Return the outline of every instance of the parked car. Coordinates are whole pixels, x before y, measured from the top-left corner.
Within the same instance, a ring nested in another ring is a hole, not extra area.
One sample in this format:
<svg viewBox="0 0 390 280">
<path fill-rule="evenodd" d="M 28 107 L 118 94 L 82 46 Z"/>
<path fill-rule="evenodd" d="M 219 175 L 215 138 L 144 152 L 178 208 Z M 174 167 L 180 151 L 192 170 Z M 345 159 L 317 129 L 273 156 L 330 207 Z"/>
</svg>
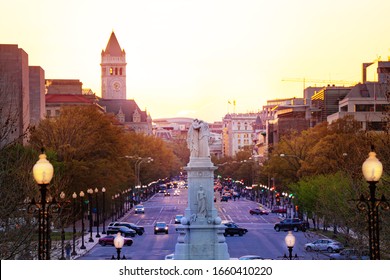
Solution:
<svg viewBox="0 0 390 280">
<path fill-rule="evenodd" d="M 117 235 L 106 235 L 106 236 L 99 238 L 98 243 L 103 246 L 110 245 L 114 246 L 114 240 L 116 236 Z M 124 238 L 124 245 L 129 246 L 131 246 L 133 244 L 133 240 L 131 238 L 125 237 Z"/>
<path fill-rule="evenodd" d="M 275 207 L 270 211 L 273 213 L 287 213 L 287 208 Z"/>
<path fill-rule="evenodd" d="M 167 191 L 165 191 L 164 194 L 164 196 L 170 196 L 170 193 Z"/>
<path fill-rule="evenodd" d="M 145 213 L 144 206 L 142 205 L 136 205 L 135 208 L 135 214 L 139 214 L 140 213 L 144 214 Z"/>
<path fill-rule="evenodd" d="M 136 231 L 125 226 L 108 226 L 107 231 L 107 235 L 115 234 L 119 232 L 125 237 L 135 237 L 136 233 Z"/>
<path fill-rule="evenodd" d="M 226 226 L 224 236 L 230 235 L 231 236 L 237 235 L 242 236 L 249 231 L 245 228 L 240 227 L 236 224 L 233 222 L 227 222 L 222 224 L 225 226 Z"/>
<path fill-rule="evenodd" d="M 304 232 L 305 232 L 308 227 L 308 226 L 307 222 L 305 222 L 297 218 L 287 218 L 274 225 L 274 227 L 275 231 L 279 232 L 281 230 L 285 231 L 289 231 L 294 230 L 292 231 L 296 232 L 300 230 Z"/>
<path fill-rule="evenodd" d="M 174 260 L 174 253 L 170 254 L 169 254 L 165 256 L 165 260 Z"/>
<path fill-rule="evenodd" d="M 181 222 L 182 217 L 183 219 L 183 215 L 179 214 L 180 215 L 176 215 L 175 218 L 175 224 L 180 224 Z"/>
<path fill-rule="evenodd" d="M 334 252 L 338 252 L 344 248 L 344 247 L 340 242 L 330 239 L 319 239 L 315 241 L 310 243 L 305 244 L 304 247 L 306 250 L 307 251 L 327 251 L 330 253 Z"/>
<path fill-rule="evenodd" d="M 330 260 L 368 260 L 370 259 L 369 252 L 365 251 L 367 250 L 360 251 L 356 249 L 350 248 L 346 248 L 337 253 L 330 254 Z"/>
<path fill-rule="evenodd" d="M 250 209 L 249 212 L 251 215 L 267 215 L 270 213 L 266 210 L 262 209 Z"/>
<path fill-rule="evenodd" d="M 239 256 L 238 260 L 258 260 L 256 259 L 264 260 L 264 258 L 260 256 L 256 255 L 245 255 L 240 257 Z"/>
<path fill-rule="evenodd" d="M 224 201 L 228 202 L 229 198 L 230 197 L 224 196 L 222 196 L 220 200 L 221 202 Z"/>
<path fill-rule="evenodd" d="M 175 190 L 174 192 L 174 196 L 179 196 L 180 192 L 179 190 Z"/>
<path fill-rule="evenodd" d="M 156 222 L 154 228 L 154 234 L 156 234 L 160 232 L 162 232 L 166 234 L 168 234 L 168 225 L 164 222 Z"/>
<path fill-rule="evenodd" d="M 123 222 L 112 222 L 107 226 L 124 226 L 129 228 L 135 231 L 138 235 L 141 235 L 145 232 L 144 227 L 140 226 L 137 226 L 137 225 L 133 223 Z"/>
</svg>

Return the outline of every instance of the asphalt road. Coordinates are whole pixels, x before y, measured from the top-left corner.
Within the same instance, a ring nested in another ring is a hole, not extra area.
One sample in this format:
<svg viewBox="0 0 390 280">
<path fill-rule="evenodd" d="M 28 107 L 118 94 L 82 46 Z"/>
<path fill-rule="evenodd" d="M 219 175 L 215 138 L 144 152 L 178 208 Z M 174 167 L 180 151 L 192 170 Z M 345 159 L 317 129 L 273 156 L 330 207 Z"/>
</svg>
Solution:
<svg viewBox="0 0 390 280">
<path fill-rule="evenodd" d="M 163 194 L 157 194 L 144 203 L 145 209 L 145 214 L 136 214 L 132 211 L 122 220 L 134 223 L 145 227 L 145 234 L 133 238 L 134 242 L 132 246 L 123 248 L 122 253 L 127 259 L 140 260 L 160 260 L 164 259 L 166 255 L 174 253 L 178 235 L 175 229 L 174 219 L 176 214 L 183 214 L 187 204 L 187 189 L 182 189 L 179 196 L 173 196 L 173 190 L 169 190 L 172 196 L 163 196 Z M 283 255 L 288 253 L 284 240 L 287 232 L 276 232 L 273 228 L 274 224 L 283 218 L 273 212 L 268 215 L 249 215 L 249 209 L 259 207 L 258 203 L 242 198 L 236 201 L 220 202 L 215 204 L 216 207 L 222 220 L 233 221 L 239 225 L 248 229 L 248 233 L 243 236 L 227 236 L 226 241 L 228 245 L 229 254 L 231 258 L 237 258 L 244 255 L 252 254 L 261 256 L 268 259 L 281 259 Z M 310 232 L 298 232 L 293 233 L 296 238 L 296 242 L 293 253 L 298 255 L 299 259 L 329 259 L 326 253 L 306 252 L 304 249 L 304 244 L 312 241 L 319 237 Z M 97 243 L 87 254 L 80 258 L 94 260 L 111 259 L 114 254 L 116 257 L 116 249 L 112 246 L 102 246 Z M 158 221 L 163 221 L 169 224 L 169 234 L 160 233 L 155 235 L 153 229 L 153 224 Z"/>
</svg>

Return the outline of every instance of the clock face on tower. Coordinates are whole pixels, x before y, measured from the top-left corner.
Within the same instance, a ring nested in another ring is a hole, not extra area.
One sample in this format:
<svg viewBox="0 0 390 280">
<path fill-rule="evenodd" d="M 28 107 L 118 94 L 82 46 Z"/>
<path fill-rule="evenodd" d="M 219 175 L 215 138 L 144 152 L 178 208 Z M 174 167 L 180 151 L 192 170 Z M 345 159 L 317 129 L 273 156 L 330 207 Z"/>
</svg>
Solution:
<svg viewBox="0 0 390 280">
<path fill-rule="evenodd" d="M 112 87 L 114 91 L 119 91 L 121 88 L 121 83 L 118 81 L 116 81 L 112 83 Z"/>
</svg>

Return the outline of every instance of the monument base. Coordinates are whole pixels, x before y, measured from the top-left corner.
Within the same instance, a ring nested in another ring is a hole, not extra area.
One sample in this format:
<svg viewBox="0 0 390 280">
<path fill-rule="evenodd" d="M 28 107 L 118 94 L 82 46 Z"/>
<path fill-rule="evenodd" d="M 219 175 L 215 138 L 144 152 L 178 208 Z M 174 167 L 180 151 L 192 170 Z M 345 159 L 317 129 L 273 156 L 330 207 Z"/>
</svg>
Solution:
<svg viewBox="0 0 390 280">
<path fill-rule="evenodd" d="M 218 216 L 218 212 L 214 206 L 214 170 L 217 169 L 212 163 L 209 157 L 191 157 L 189 163 L 185 169 L 188 175 L 188 206 L 185 211 L 184 217 L 182 218 L 181 223 L 177 228 L 179 235 L 177 243 L 175 247 L 174 259 L 185 260 L 224 260 L 229 259 L 228 247 L 225 241 L 224 233 L 225 231 L 225 226 L 221 225 L 221 220 Z M 199 211 L 200 202 L 198 197 L 200 193 L 204 195 L 206 200 L 205 205 L 206 211 Z"/>
</svg>

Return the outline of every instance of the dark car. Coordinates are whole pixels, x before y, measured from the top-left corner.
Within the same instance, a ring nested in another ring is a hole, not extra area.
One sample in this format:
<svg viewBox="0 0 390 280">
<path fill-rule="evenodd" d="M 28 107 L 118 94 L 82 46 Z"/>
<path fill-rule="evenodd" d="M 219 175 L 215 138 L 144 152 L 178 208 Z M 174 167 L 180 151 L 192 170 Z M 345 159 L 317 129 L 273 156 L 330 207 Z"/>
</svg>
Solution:
<svg viewBox="0 0 390 280">
<path fill-rule="evenodd" d="M 160 232 L 162 232 L 166 234 L 168 234 L 168 225 L 164 222 L 156 222 L 154 228 L 154 234 L 156 234 Z"/>
<path fill-rule="evenodd" d="M 100 238 L 99 239 L 98 243 L 103 246 L 110 245 L 114 245 L 114 240 L 116 236 L 114 235 L 108 235 Z M 131 246 L 133 244 L 133 240 L 131 238 L 125 237 L 124 238 L 124 245 L 129 246 Z"/>
<path fill-rule="evenodd" d="M 304 232 L 305 232 L 308 227 L 307 223 L 297 218 L 287 218 L 274 225 L 274 230 L 278 232 L 281 230 L 285 231 L 289 231 L 294 230 L 292 231 L 296 232 L 300 230 Z"/>
<path fill-rule="evenodd" d="M 237 235 L 242 236 L 249 231 L 245 228 L 240 227 L 236 224 L 232 222 L 226 222 L 228 223 L 223 223 L 224 226 L 226 226 L 224 236 L 230 235 L 231 236 Z"/>
<path fill-rule="evenodd" d="M 268 215 L 269 213 L 269 212 L 263 209 L 250 209 L 249 212 L 251 215 Z"/>
<path fill-rule="evenodd" d="M 287 208 L 275 207 L 270 211 L 273 213 L 287 213 Z"/>
<path fill-rule="evenodd" d="M 368 260 L 370 259 L 369 252 L 365 251 L 366 250 L 361 251 L 356 249 L 348 248 L 347 249 L 343 249 L 340 253 L 336 253 L 330 254 L 330 260 Z"/>
<path fill-rule="evenodd" d="M 167 190 L 165 193 L 164 191 L 164 196 L 170 196 L 170 194 Z"/>
<path fill-rule="evenodd" d="M 140 226 L 137 226 L 137 225 L 133 223 L 123 222 L 112 222 L 108 225 L 111 226 L 124 226 L 135 231 L 138 235 L 141 235 L 145 232 L 144 227 Z"/>
<path fill-rule="evenodd" d="M 222 196 L 220 200 L 221 202 L 224 201 L 228 202 L 229 198 L 230 197 L 224 196 Z"/>
<path fill-rule="evenodd" d="M 136 233 L 135 230 L 129 228 L 125 226 L 108 226 L 107 231 L 106 231 L 108 235 L 115 234 L 119 232 L 125 237 L 135 237 Z"/>
</svg>

